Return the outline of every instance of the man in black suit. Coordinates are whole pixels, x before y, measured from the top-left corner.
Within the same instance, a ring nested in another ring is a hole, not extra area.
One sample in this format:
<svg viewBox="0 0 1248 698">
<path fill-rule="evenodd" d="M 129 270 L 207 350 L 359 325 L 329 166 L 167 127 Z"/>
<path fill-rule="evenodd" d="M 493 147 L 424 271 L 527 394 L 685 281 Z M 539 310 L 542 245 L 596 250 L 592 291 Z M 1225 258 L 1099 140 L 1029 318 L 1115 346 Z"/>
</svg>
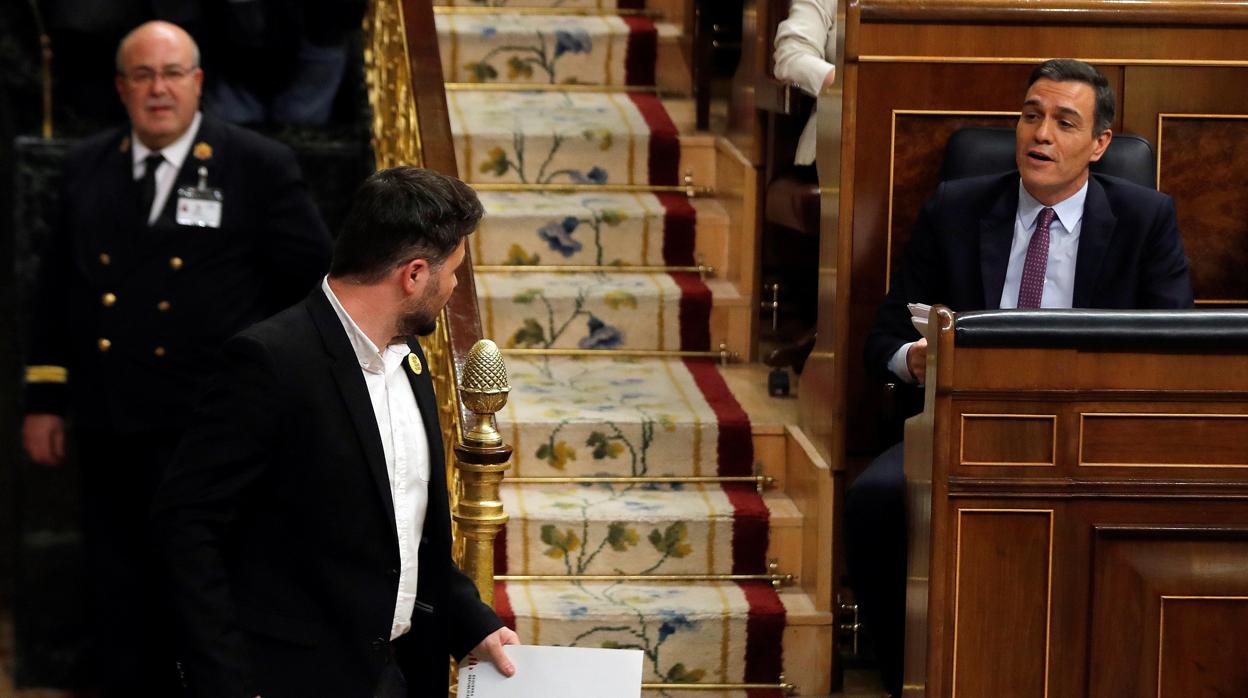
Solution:
<svg viewBox="0 0 1248 698">
<path fill-rule="evenodd" d="M 43 257 L 34 304 L 25 396 L 24 445 L 34 461 L 53 466 L 63 461 L 67 417 L 72 420 L 81 472 L 90 589 L 100 652 L 97 658 L 105 695 L 168 695 L 177 679 L 162 627 L 165 611 L 155 581 L 156 556 L 150 545 L 148 519 L 153 493 L 186 426 L 204 378 L 219 362 L 219 347 L 228 336 L 302 298 L 329 266 L 330 239 L 305 188 L 292 152 L 282 145 L 199 113 L 201 75 L 197 48 L 189 35 L 173 24 L 152 21 L 133 30 L 118 47 L 116 86 L 131 124 L 84 140 L 67 156 L 59 205 L 53 216 L 51 246 Z"/>
<path fill-rule="evenodd" d="M 449 654 L 459 658 L 473 650 L 509 674 L 515 671 L 500 648 L 518 639 L 479 598 L 474 586 L 453 564 L 443 449 L 430 368 L 414 336 L 428 334 L 455 286 L 455 271 L 465 257 L 465 240 L 483 213 L 476 195 L 461 181 L 419 168 L 401 167 L 373 174 L 361 187 L 339 235 L 330 274 L 304 301 L 232 338 L 225 346 L 226 366 L 213 382 L 157 496 L 156 515 L 172 568 L 175 604 L 186 632 L 185 675 L 193 697 L 446 696 Z"/>
<path fill-rule="evenodd" d="M 1111 141 L 1115 99 L 1106 79 L 1087 63 L 1055 58 L 1033 70 L 1016 129 L 1016 172 L 944 182 L 923 208 L 899 271 L 866 341 L 866 362 L 869 373 L 913 384 L 925 382 L 926 342 L 911 325 L 907 303 L 943 304 L 956 311 L 1015 308 L 1188 308 L 1194 303 L 1187 265 L 1171 197 L 1114 177 L 1090 174 L 1089 164 L 1100 159 Z M 900 696 L 904 623 L 906 559 L 906 526 L 901 443 L 885 451 L 856 480 L 847 495 L 847 553 L 849 570 L 865 624 L 870 626 L 888 690 Z"/>
</svg>

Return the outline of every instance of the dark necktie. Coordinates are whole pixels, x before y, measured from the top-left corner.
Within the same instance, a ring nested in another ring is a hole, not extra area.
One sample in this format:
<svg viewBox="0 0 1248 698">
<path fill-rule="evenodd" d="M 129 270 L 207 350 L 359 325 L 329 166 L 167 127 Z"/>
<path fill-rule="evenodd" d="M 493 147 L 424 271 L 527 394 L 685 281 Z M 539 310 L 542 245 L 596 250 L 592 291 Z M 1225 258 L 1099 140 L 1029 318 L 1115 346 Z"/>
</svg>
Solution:
<svg viewBox="0 0 1248 698">
<path fill-rule="evenodd" d="M 146 156 L 144 163 L 145 167 L 144 173 L 140 181 L 141 200 L 139 209 L 142 220 L 146 223 L 149 219 L 156 191 L 156 182 L 155 175 L 159 165 L 165 160 L 160 152 L 154 152 Z"/>
<path fill-rule="evenodd" d="M 1050 238 L 1050 226 L 1055 217 L 1054 209 L 1046 207 L 1038 215 L 1036 226 L 1027 249 L 1017 303 L 1017 308 L 1040 308 L 1047 268 Z"/>
</svg>

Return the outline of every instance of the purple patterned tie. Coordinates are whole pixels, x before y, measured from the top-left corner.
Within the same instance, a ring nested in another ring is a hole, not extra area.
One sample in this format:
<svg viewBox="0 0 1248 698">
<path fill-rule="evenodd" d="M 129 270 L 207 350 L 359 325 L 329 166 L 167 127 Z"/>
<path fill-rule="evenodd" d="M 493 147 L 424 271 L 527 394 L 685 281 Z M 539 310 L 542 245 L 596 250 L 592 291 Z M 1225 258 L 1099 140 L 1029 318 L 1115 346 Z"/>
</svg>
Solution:
<svg viewBox="0 0 1248 698">
<path fill-rule="evenodd" d="M 1038 215 L 1035 231 L 1031 237 L 1026 254 L 1017 303 L 1017 308 L 1040 308 L 1047 268 L 1050 237 L 1050 226 L 1056 215 L 1054 209 L 1046 207 Z"/>
</svg>

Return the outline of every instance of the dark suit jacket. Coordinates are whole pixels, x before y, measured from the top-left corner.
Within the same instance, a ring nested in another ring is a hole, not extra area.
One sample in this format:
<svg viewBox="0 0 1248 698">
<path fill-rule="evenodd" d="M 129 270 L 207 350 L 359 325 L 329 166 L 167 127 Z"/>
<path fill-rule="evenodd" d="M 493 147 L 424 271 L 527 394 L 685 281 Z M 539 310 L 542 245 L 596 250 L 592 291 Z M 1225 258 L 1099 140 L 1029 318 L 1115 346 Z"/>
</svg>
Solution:
<svg viewBox="0 0 1248 698">
<path fill-rule="evenodd" d="M 882 377 L 891 376 L 886 363 L 903 344 L 921 338 L 911 323 L 907 303 L 943 304 L 958 312 L 999 308 L 1018 207 L 1019 173 L 1008 173 L 943 182 L 922 210 L 901 264 L 866 342 L 865 357 L 868 371 Z M 1077 255 L 1072 306 L 1080 308 L 1129 309 L 1167 309 L 1192 307 L 1193 301 L 1189 273 L 1171 197 L 1115 177 L 1095 174 L 1089 179 Z"/>
<path fill-rule="evenodd" d="M 155 516 L 174 579 L 173 600 L 189 641 L 183 653 L 186 680 L 194 697 L 369 697 L 390 650 L 388 641 L 395 606 L 400 558 L 389 482 L 378 428 L 356 355 L 328 299 L 318 288 L 303 302 L 239 334 L 224 345 L 225 368 L 212 383 L 156 497 Z M 428 436 L 431 468 L 427 513 L 419 549 L 418 592 L 411 630 L 395 644 L 412 696 L 446 696 L 449 654 L 459 659 L 503 623 L 480 599 L 473 584 L 453 566 L 443 446 L 430 370 L 417 375 L 407 369 Z M 409 346 L 428 369 L 417 342 Z"/>
<path fill-rule="evenodd" d="M 149 228 L 139 207 L 139 185 L 133 179 L 128 126 L 95 136 L 77 145 L 66 159 L 61 194 L 51 244 L 42 261 L 33 311 L 28 365 L 68 368 L 69 384 L 30 383 L 26 393 L 26 412 L 72 413 L 80 426 L 126 432 L 185 426 L 205 378 L 216 368 L 220 344 L 243 328 L 294 303 L 306 295 L 328 269 L 331 240 L 305 187 L 293 153 L 284 145 L 205 115 L 159 219 Z M 175 218 L 178 187 L 195 186 L 200 166 L 208 168 L 208 185 L 223 190 L 223 218 L 218 229 L 177 225 Z M 101 338 L 111 342 L 106 352 L 99 348 Z M 116 299 L 110 306 L 102 302 L 105 293 Z"/>
</svg>

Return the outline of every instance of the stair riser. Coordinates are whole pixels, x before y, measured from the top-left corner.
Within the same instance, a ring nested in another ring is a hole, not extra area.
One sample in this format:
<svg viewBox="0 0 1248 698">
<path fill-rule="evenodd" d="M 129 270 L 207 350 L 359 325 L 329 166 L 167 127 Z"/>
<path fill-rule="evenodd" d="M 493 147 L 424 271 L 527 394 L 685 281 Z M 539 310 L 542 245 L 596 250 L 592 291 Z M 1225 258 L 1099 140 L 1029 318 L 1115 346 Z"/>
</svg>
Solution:
<svg viewBox="0 0 1248 698">
<path fill-rule="evenodd" d="M 666 242 L 669 214 L 661 200 L 650 194 L 608 194 L 544 195 L 533 193 L 484 192 L 480 195 L 487 212 L 471 241 L 474 264 L 501 265 L 687 265 L 699 261 L 714 268 L 716 279 L 731 273 L 727 255 L 729 220 L 723 209 L 706 200 L 691 200 L 692 215 L 676 213 L 671 219 L 673 242 Z M 682 251 L 681 226 L 693 226 L 692 254 Z M 673 244 L 678 250 L 664 249 Z"/>
</svg>

